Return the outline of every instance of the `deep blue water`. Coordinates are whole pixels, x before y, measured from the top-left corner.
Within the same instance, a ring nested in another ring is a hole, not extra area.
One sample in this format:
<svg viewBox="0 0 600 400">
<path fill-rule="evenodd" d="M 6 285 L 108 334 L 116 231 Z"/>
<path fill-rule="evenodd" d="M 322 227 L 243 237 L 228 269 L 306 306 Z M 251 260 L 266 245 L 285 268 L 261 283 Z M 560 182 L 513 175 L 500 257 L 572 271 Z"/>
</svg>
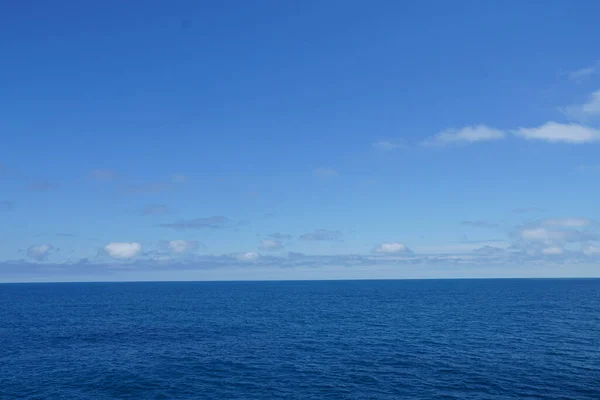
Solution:
<svg viewBox="0 0 600 400">
<path fill-rule="evenodd" d="M 60 399 L 420 399 L 600 399 L 600 280 L 434 280 L 426 281 L 362 281 L 304 282 L 14 284 L 0 285 L 0 399 Z"/>
</svg>

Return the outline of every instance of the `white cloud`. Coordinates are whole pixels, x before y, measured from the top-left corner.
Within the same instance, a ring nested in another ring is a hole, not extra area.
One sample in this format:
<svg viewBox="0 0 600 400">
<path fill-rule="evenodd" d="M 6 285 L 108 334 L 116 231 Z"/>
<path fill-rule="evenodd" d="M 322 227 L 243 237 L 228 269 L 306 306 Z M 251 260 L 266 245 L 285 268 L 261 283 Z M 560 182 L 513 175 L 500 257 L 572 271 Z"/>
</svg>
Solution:
<svg viewBox="0 0 600 400">
<path fill-rule="evenodd" d="M 126 259 L 134 257 L 141 251 L 141 244 L 136 242 L 111 242 L 104 247 L 104 249 L 108 255 L 114 258 L 121 259 Z"/>
<path fill-rule="evenodd" d="M 405 244 L 397 242 L 385 242 L 380 244 L 373 249 L 373 252 L 377 254 L 404 254 L 411 253 L 411 251 Z"/>
<path fill-rule="evenodd" d="M 530 140 L 539 140 L 554 143 L 562 142 L 575 144 L 579 144 L 600 141 L 600 130 L 574 123 L 566 124 L 552 122 L 548 122 L 536 128 L 520 128 L 512 132 L 518 136 Z"/>
<path fill-rule="evenodd" d="M 42 261 L 46 259 L 54 248 L 51 244 L 43 244 L 39 245 L 30 246 L 26 251 L 28 256 L 29 257 L 38 261 Z"/>
<path fill-rule="evenodd" d="M 591 94 L 586 102 L 582 104 L 572 105 L 563 108 L 560 110 L 568 116 L 574 119 L 585 120 L 591 118 L 600 116 L 600 89 Z"/>
<path fill-rule="evenodd" d="M 492 128 L 485 125 L 478 125 L 474 126 L 467 126 L 460 129 L 443 131 L 421 143 L 424 145 L 429 146 L 440 146 L 456 144 L 465 144 L 479 142 L 499 140 L 504 138 L 505 134 L 503 131 Z"/>
<path fill-rule="evenodd" d="M 337 171 L 331 168 L 319 167 L 321 168 L 316 168 L 313 172 L 314 176 L 321 178 L 332 178 L 338 176 L 338 175 Z"/>
<path fill-rule="evenodd" d="M 567 232 L 550 230 L 545 228 L 537 227 L 538 228 L 521 229 L 520 234 L 521 238 L 528 241 L 547 243 L 556 242 L 562 242 L 566 240 Z"/>
<path fill-rule="evenodd" d="M 542 249 L 542 254 L 547 255 L 559 255 L 563 253 L 565 251 L 560 247 L 555 246 L 553 247 L 549 247 Z"/>
<path fill-rule="evenodd" d="M 198 241 L 180 240 L 171 240 L 166 242 L 167 247 L 172 253 L 176 253 L 180 254 L 196 250 L 198 247 Z"/>
<path fill-rule="evenodd" d="M 583 246 L 582 247 L 582 252 L 587 256 L 600 255 L 600 246 L 588 244 L 587 244 Z"/>
<path fill-rule="evenodd" d="M 541 224 L 547 226 L 561 227 L 568 228 L 573 228 L 589 226 L 591 224 L 591 220 L 587 219 L 579 218 L 564 218 L 562 219 L 545 219 L 539 222 Z"/>
<path fill-rule="evenodd" d="M 245 252 L 243 253 L 237 254 L 235 258 L 240 261 L 254 261 L 259 259 L 260 257 L 259 253 L 255 252 Z"/>
<path fill-rule="evenodd" d="M 261 249 L 265 250 L 269 250 L 269 251 L 282 249 L 284 247 L 282 243 L 280 241 L 272 239 L 263 239 L 265 240 L 261 240 L 261 246 L 260 244 Z"/>
<path fill-rule="evenodd" d="M 392 151 L 397 149 L 403 147 L 403 145 L 396 143 L 384 140 L 383 140 L 372 143 L 372 147 L 379 150 L 384 151 Z"/>
<path fill-rule="evenodd" d="M 589 78 L 600 70 L 600 61 L 592 65 L 573 71 L 568 74 L 570 80 L 577 82 L 581 82 Z"/>
</svg>

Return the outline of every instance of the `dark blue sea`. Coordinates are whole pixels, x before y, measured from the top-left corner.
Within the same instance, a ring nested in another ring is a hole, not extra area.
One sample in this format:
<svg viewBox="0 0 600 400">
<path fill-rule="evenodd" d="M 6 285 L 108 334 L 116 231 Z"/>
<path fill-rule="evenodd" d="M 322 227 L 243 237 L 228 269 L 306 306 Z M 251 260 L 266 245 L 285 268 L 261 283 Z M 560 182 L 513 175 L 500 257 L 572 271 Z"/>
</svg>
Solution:
<svg viewBox="0 0 600 400">
<path fill-rule="evenodd" d="M 0 284 L 0 399 L 435 399 L 600 399 L 600 279 L 531 280 L 447 280 L 288 282 L 124 283 Z"/>
</svg>

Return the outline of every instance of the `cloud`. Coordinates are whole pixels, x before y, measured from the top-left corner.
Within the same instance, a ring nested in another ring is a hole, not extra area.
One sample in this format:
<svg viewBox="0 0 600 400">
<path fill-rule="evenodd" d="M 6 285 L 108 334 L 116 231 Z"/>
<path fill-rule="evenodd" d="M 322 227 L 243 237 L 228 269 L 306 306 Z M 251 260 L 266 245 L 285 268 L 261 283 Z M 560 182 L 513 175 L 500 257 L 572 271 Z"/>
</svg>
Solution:
<svg viewBox="0 0 600 400">
<path fill-rule="evenodd" d="M 434 136 L 423 141 L 421 145 L 430 146 L 439 146 L 474 143 L 479 142 L 500 140 L 504 138 L 505 134 L 503 131 L 492 128 L 485 125 L 477 125 L 475 126 L 467 126 L 460 129 L 443 131 Z"/>
<path fill-rule="evenodd" d="M 34 182 L 26 185 L 26 190 L 34 192 L 45 192 L 57 189 L 58 187 L 57 185 L 49 183 L 50 182 L 44 181 L 40 181 L 38 182 Z"/>
<path fill-rule="evenodd" d="M 473 250 L 474 253 L 482 255 L 490 256 L 503 254 L 505 253 L 505 249 L 487 245 Z"/>
<path fill-rule="evenodd" d="M 484 228 L 495 228 L 499 225 L 488 221 L 480 220 L 471 221 L 467 220 L 468 221 L 462 221 L 461 224 L 462 226 L 466 226 Z"/>
<path fill-rule="evenodd" d="M 284 246 L 280 241 L 272 239 L 263 239 L 265 240 L 261 240 L 260 248 L 269 251 L 280 250 L 284 248 Z"/>
<path fill-rule="evenodd" d="M 313 175 L 319 178 L 333 178 L 337 176 L 339 176 L 338 175 L 337 171 L 331 168 L 319 167 L 321 168 L 317 168 L 313 171 Z"/>
<path fill-rule="evenodd" d="M 110 181 L 116 179 L 116 174 L 113 170 L 107 169 L 95 169 L 91 171 L 90 176 L 92 179 L 100 181 Z"/>
<path fill-rule="evenodd" d="M 145 207 L 142 211 L 142 215 L 146 216 L 157 215 L 161 215 L 166 213 L 168 208 L 164 205 L 150 205 Z"/>
<path fill-rule="evenodd" d="M 560 247 L 554 246 L 556 247 L 549 247 L 542 249 L 542 254 L 545 255 L 559 255 L 564 253 L 564 249 Z"/>
<path fill-rule="evenodd" d="M 568 116 L 574 119 L 579 120 L 585 120 L 590 119 L 596 117 L 600 117 L 600 89 L 591 94 L 586 102 L 582 104 L 572 105 L 562 108 L 561 111 Z"/>
<path fill-rule="evenodd" d="M 55 248 L 49 244 L 43 244 L 31 246 L 26 250 L 27 256 L 38 261 L 43 261 L 47 259 L 50 253 Z"/>
<path fill-rule="evenodd" d="M 244 252 L 235 255 L 235 258 L 240 261 L 247 262 L 255 261 L 259 259 L 260 257 L 259 253 L 255 252 Z"/>
<path fill-rule="evenodd" d="M 530 255 L 540 254 L 544 255 L 553 254 L 558 254 L 557 248 L 564 251 L 566 246 L 574 244 L 584 245 L 591 241 L 598 240 L 599 236 L 595 231 L 590 229 L 596 227 L 590 219 L 576 218 L 560 218 L 558 219 L 544 219 L 518 227 L 517 231 L 512 233 L 513 243 L 512 248 L 522 251 Z"/>
<path fill-rule="evenodd" d="M 9 211 L 13 209 L 14 207 L 14 203 L 11 201 L 5 200 L 1 200 L 0 203 L 0 211 Z"/>
<path fill-rule="evenodd" d="M 269 237 L 278 240 L 288 240 L 292 239 L 292 236 L 293 235 L 276 232 L 269 235 Z"/>
<path fill-rule="evenodd" d="M 385 151 L 391 151 L 404 147 L 402 144 L 400 144 L 384 140 L 383 140 L 372 143 L 372 147 L 378 150 Z"/>
<path fill-rule="evenodd" d="M 304 234 L 300 236 L 300 240 L 313 241 L 342 241 L 342 234 L 339 230 L 334 231 L 323 229 L 319 229 L 313 232 Z"/>
<path fill-rule="evenodd" d="M 540 225 L 549 226 L 568 228 L 572 228 L 583 227 L 591 225 L 592 221 L 588 219 L 580 218 L 564 218 L 560 219 L 544 219 L 540 221 Z"/>
<path fill-rule="evenodd" d="M 588 244 L 586 244 L 582 246 L 582 252 L 584 255 L 589 256 L 600 255 L 600 246 L 596 245 Z"/>
<path fill-rule="evenodd" d="M 197 218 L 185 220 L 180 220 L 170 223 L 166 223 L 158 225 L 162 227 L 177 229 L 220 229 L 224 228 L 233 227 L 235 224 L 227 218 L 223 216 L 210 216 L 212 217 L 201 218 Z"/>
<path fill-rule="evenodd" d="M 600 70 L 600 61 L 589 66 L 567 73 L 570 80 L 580 83 L 581 82 L 588 79 Z"/>
<path fill-rule="evenodd" d="M 104 248 L 104 250 L 110 257 L 118 259 L 128 259 L 134 257 L 140 253 L 141 249 L 141 244 L 136 242 L 113 242 L 108 244 Z"/>
<path fill-rule="evenodd" d="M 527 140 L 538 140 L 553 143 L 557 143 L 561 142 L 575 144 L 590 143 L 600 141 L 600 130 L 574 123 L 566 124 L 552 122 L 548 122 L 536 128 L 520 128 L 512 132 L 516 135 Z"/>
<path fill-rule="evenodd" d="M 380 244 L 373 249 L 373 253 L 378 254 L 411 254 L 412 252 L 405 244 L 397 242 L 385 242 Z"/>
<path fill-rule="evenodd" d="M 197 250 L 199 246 L 199 242 L 191 240 L 171 240 L 162 242 L 163 246 L 168 249 L 172 253 L 181 254 L 191 252 Z"/>
</svg>

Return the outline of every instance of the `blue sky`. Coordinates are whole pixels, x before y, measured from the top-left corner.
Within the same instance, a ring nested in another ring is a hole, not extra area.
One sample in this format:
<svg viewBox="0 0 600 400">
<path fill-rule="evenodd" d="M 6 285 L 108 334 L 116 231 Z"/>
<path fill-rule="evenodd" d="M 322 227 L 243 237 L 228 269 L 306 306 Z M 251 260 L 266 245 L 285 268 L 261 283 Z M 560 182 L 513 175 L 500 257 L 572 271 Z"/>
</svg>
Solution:
<svg viewBox="0 0 600 400">
<path fill-rule="evenodd" d="M 11 2 L 0 15 L 1 92 L 0 99 L 0 281 L 195 279 L 298 279 L 519 276 L 600 276 L 600 211 L 600 55 L 598 48 L 600 4 L 594 1 L 498 2 L 460 1 L 329 1 L 197 2 L 193 1 Z"/>
</svg>

